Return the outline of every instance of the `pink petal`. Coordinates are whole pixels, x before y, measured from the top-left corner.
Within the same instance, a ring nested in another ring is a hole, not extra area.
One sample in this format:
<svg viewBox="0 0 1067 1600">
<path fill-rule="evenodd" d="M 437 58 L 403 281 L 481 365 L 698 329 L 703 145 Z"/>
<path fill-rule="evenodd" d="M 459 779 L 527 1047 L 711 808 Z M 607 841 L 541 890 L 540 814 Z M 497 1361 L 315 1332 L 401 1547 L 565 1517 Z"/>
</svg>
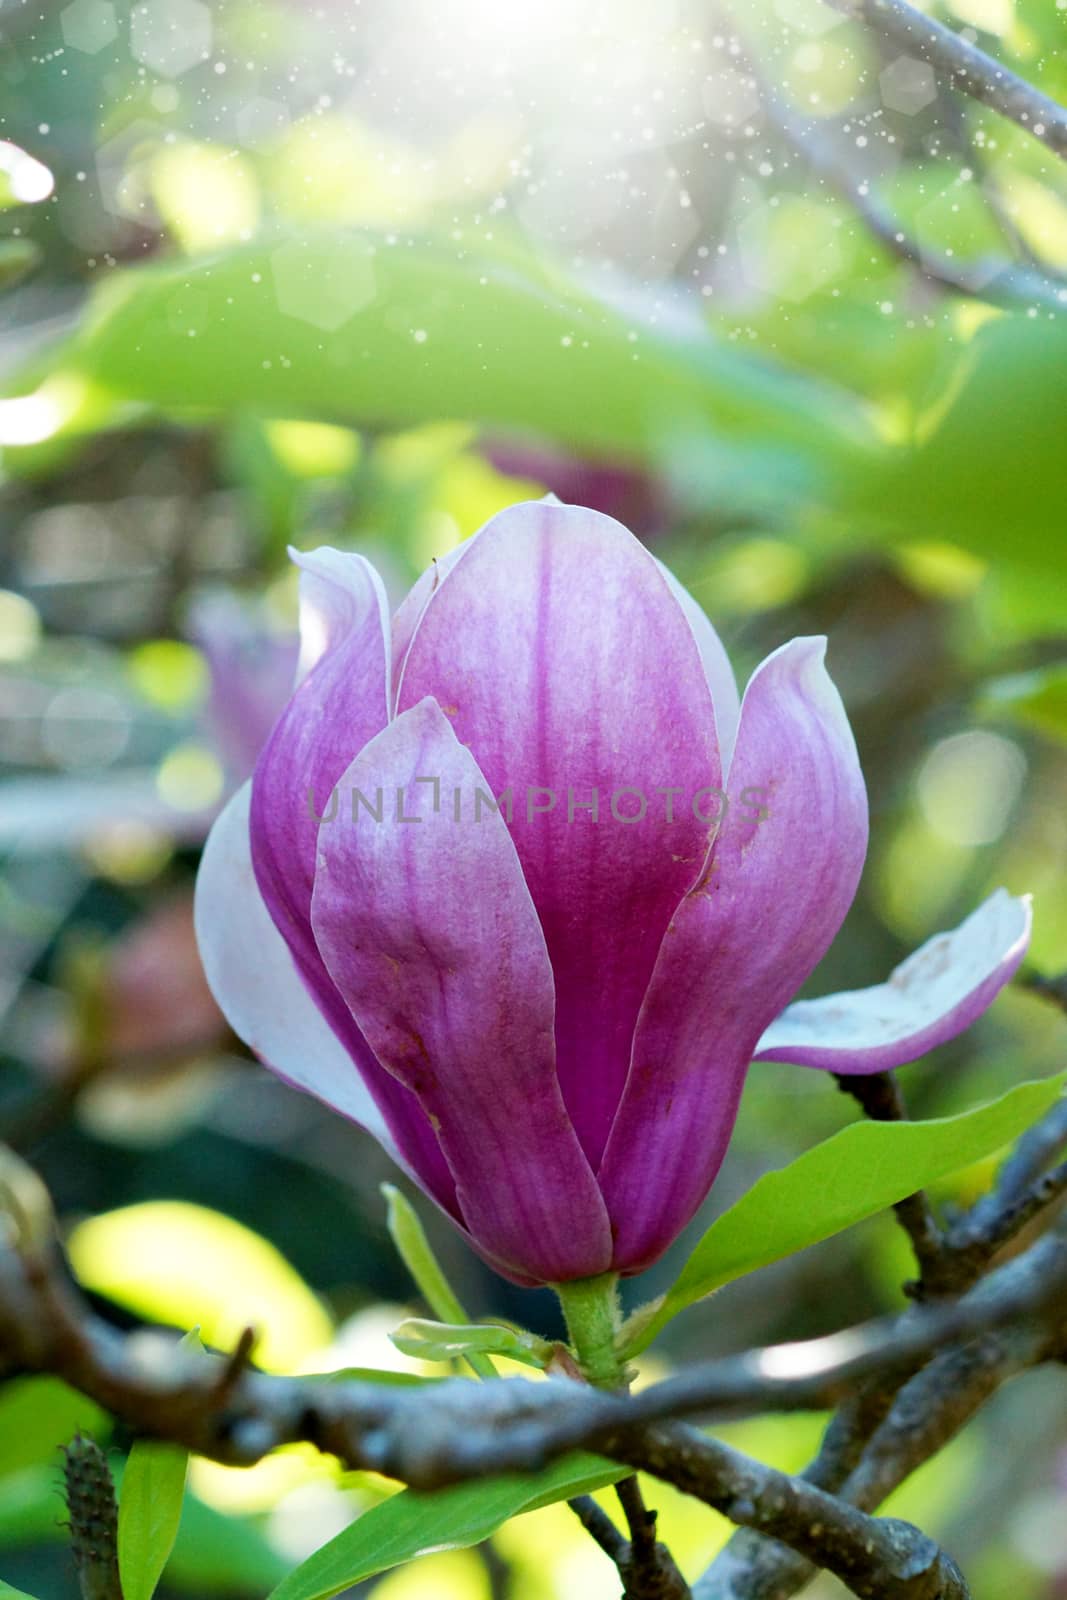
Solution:
<svg viewBox="0 0 1067 1600">
<path fill-rule="evenodd" d="M 290 552 L 301 570 L 301 634 L 300 681 L 259 759 L 253 780 L 249 823 L 252 859 L 259 891 L 273 921 L 288 946 L 299 975 L 347 1053 L 363 1075 L 408 1166 L 420 1172 L 423 1185 L 447 1210 L 455 1207 L 452 1181 L 432 1130 L 417 1103 L 378 1065 L 329 979 L 315 945 L 310 920 L 318 815 L 328 815 L 332 790 L 355 755 L 385 723 L 388 710 L 388 619 L 383 586 L 374 569 L 360 556 L 325 548 L 306 555 Z"/>
<path fill-rule="evenodd" d="M 415 1095 L 438 1133 L 468 1228 L 481 1248 L 519 1277 L 545 1282 L 597 1274 L 611 1262 L 609 1225 L 595 1181 L 564 1108 L 553 1066 L 553 980 L 541 929 L 504 822 L 492 811 L 475 821 L 475 791 L 487 782 L 434 701 L 428 698 L 390 724 L 352 763 L 341 786 L 374 800 L 382 788 L 382 821 L 361 805 L 321 828 L 312 918 L 319 949 L 357 1024 L 384 1066 Z M 454 791 L 460 791 L 460 821 L 455 820 Z"/>
<path fill-rule="evenodd" d="M 395 613 L 392 624 L 392 674 L 394 701 L 398 698 L 400 685 L 411 642 L 431 597 L 470 545 L 472 539 L 468 538 L 442 556 L 435 558 L 421 574 Z"/>
<path fill-rule="evenodd" d="M 895 969 L 887 982 L 864 989 L 791 1004 L 770 1026 L 759 1040 L 755 1060 L 770 1059 L 822 1068 L 841 1074 L 866 1074 L 890 1069 L 913 1060 L 962 1032 L 984 1012 L 1020 965 L 1029 943 L 1032 917 L 1029 896 L 1018 898 L 999 888 L 953 931 L 934 936 Z"/>
<path fill-rule="evenodd" d="M 332 789 L 356 754 L 388 719 L 388 625 L 384 592 L 379 576 L 364 558 L 325 548 L 307 555 L 292 554 L 301 571 L 301 680 L 256 764 L 251 812 L 252 854 L 259 886 L 273 918 L 299 960 L 311 970 L 317 965 L 309 920 L 315 860 L 316 817 L 327 814 Z"/>
<path fill-rule="evenodd" d="M 691 799 L 720 782 L 711 697 L 692 628 L 653 558 L 621 525 L 596 512 L 539 501 L 510 508 L 493 519 L 468 545 L 431 597 L 411 640 L 399 696 L 400 710 L 433 694 L 463 743 L 469 745 L 493 795 L 512 790 L 514 809 L 510 830 L 545 936 L 555 978 L 557 1070 L 565 1102 L 590 1162 L 598 1162 L 626 1078 L 633 1027 L 670 916 L 703 864 L 718 801 L 705 795 L 695 816 Z M 676 787 L 673 823 L 660 787 Z M 538 811 L 544 789 L 556 795 L 554 810 Z M 599 821 L 582 808 L 598 790 Z M 640 812 L 642 795 L 648 808 L 642 820 L 617 820 Z"/>
<path fill-rule="evenodd" d="M 722 769 L 727 773 L 736 738 L 740 707 L 740 702 L 732 666 L 722 641 L 701 606 L 669 569 L 657 560 L 657 565 L 686 616 L 699 650 L 714 707 L 715 725 Z"/>
<path fill-rule="evenodd" d="M 758 668 L 745 693 L 729 785 L 731 805 L 700 882 L 683 900 L 666 934 L 639 1021 L 626 1088 L 598 1177 L 617 1231 L 615 1265 L 631 1273 L 652 1262 L 679 1232 L 705 1197 L 725 1153 L 749 1060 L 762 1031 L 805 980 L 830 944 L 853 898 L 866 851 L 868 806 L 854 742 L 838 693 L 823 668 L 825 641 L 799 638 L 773 654 Z M 760 802 L 769 814 L 761 822 L 755 815 Z"/>
<path fill-rule="evenodd" d="M 248 782 L 232 798 L 214 824 L 204 849 L 196 884 L 194 912 L 197 941 L 210 989 L 234 1032 L 281 1078 L 308 1092 L 367 1129 L 395 1157 L 398 1152 L 383 1117 L 349 1053 L 325 1019 L 296 970 L 288 948 L 271 919 L 255 881 L 250 853 L 248 821 L 251 786 Z"/>
</svg>

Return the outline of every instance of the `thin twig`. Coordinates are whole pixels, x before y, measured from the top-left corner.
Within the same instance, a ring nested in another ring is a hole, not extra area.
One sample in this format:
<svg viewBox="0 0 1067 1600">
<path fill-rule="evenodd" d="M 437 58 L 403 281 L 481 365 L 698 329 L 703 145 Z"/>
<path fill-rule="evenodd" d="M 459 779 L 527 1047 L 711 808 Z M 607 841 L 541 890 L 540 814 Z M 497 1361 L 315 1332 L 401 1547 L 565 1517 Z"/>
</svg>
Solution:
<svg viewBox="0 0 1067 1600">
<path fill-rule="evenodd" d="M 616 1493 L 627 1521 L 630 1537 L 626 1554 L 620 1568 L 625 1584 L 623 1600 L 690 1600 L 690 1591 L 666 1546 L 657 1540 L 657 1512 L 647 1509 L 636 1475 L 621 1480 L 616 1486 Z"/>
<path fill-rule="evenodd" d="M 1067 283 L 1044 272 L 1001 258 L 960 265 L 932 258 L 904 228 L 874 190 L 867 176 L 856 173 L 825 132 L 825 122 L 802 116 L 786 100 L 766 74 L 762 72 L 751 48 L 740 37 L 737 42 L 744 47 L 746 64 L 758 85 L 761 106 L 784 138 L 799 151 L 813 171 L 849 204 L 872 234 L 892 256 L 917 269 L 923 277 L 947 289 L 1008 307 L 1037 305 L 1061 311 L 1067 308 Z"/>
<path fill-rule="evenodd" d="M 628 1553 L 629 1545 L 624 1535 L 608 1515 L 590 1495 L 576 1496 L 567 1503 L 582 1525 L 601 1549 L 617 1567 L 621 1567 Z"/>
<path fill-rule="evenodd" d="M 958 1285 L 954 1275 L 946 1270 L 945 1241 L 925 1192 L 920 1189 L 895 1204 L 893 1210 L 911 1242 L 919 1270 L 919 1282 L 905 1285 L 905 1291 L 918 1299 L 954 1292 Z M 890 1122 L 907 1120 L 907 1112 L 900 1089 L 892 1074 L 884 1072 L 867 1075 L 837 1076 L 837 1082 L 840 1089 L 855 1098 L 869 1118 L 876 1121 Z"/>
<path fill-rule="evenodd" d="M 1021 987 L 1046 999 L 1067 1013 L 1067 971 L 1053 976 L 1047 976 L 1031 969 L 1026 969 L 1015 978 L 1016 987 Z"/>
<path fill-rule="evenodd" d="M 972 1230 L 1000 1230 L 1006 1213 L 1010 1213 L 1026 1196 L 1034 1182 L 1067 1143 L 1067 1095 L 1053 1105 L 1018 1141 L 1011 1155 L 1001 1167 L 993 1190 L 979 1199 L 969 1214 L 968 1223 Z"/>
<path fill-rule="evenodd" d="M 912 6 L 907 0 L 827 0 L 836 10 L 864 23 L 946 76 L 951 86 L 1019 125 L 1061 157 L 1067 159 L 1067 110 L 969 40 Z"/>
</svg>

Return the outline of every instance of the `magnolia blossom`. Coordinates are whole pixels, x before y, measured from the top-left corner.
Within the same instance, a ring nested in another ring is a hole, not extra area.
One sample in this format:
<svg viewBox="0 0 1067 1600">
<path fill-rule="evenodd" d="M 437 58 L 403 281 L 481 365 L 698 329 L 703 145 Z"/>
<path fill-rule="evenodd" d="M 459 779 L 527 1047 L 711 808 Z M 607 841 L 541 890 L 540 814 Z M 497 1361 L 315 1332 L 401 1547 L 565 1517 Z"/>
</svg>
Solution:
<svg viewBox="0 0 1067 1600">
<path fill-rule="evenodd" d="M 877 987 L 790 1005 L 839 929 L 855 893 L 867 847 L 867 801 L 853 737 L 818 638 L 794 638 L 757 667 L 740 702 L 724 647 L 695 601 L 625 528 L 605 515 L 548 501 L 511 507 L 421 577 L 390 622 L 379 577 L 363 558 L 326 548 L 300 556 L 304 655 L 296 687 L 247 784 L 216 823 L 205 852 L 197 893 L 197 933 L 210 983 L 232 1026 L 271 1069 L 371 1131 L 495 1267 L 517 1282 L 556 1282 L 645 1268 L 671 1244 L 710 1190 L 730 1138 L 749 1062 L 767 1057 L 849 1074 L 898 1066 L 962 1031 L 986 1008 L 1020 962 L 1029 936 L 1029 904 L 1000 890 L 954 932 L 934 938 Z"/>
</svg>

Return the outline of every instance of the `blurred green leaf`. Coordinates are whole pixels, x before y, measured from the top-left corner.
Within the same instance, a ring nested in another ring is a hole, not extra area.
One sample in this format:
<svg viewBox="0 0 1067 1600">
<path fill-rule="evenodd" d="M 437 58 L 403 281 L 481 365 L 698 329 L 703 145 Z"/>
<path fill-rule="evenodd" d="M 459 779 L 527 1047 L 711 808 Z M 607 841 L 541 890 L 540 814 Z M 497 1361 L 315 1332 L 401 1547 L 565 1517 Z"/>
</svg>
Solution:
<svg viewBox="0 0 1067 1600">
<path fill-rule="evenodd" d="M 94 1403 L 56 1379 L 45 1377 L 25 1377 L 6 1384 L 0 1394 L 0 1477 L 5 1478 L 28 1467 L 46 1463 L 58 1464 L 58 1447 L 79 1432 L 104 1441 L 110 1428 L 109 1419 Z"/>
<path fill-rule="evenodd" d="M 445 1362 L 463 1358 L 475 1353 L 503 1356 L 537 1368 L 544 1368 L 552 1358 L 554 1347 L 550 1342 L 516 1327 L 504 1323 L 449 1324 L 411 1317 L 403 1323 L 390 1335 L 392 1343 L 401 1353 L 417 1359 Z"/>
<path fill-rule="evenodd" d="M 247 1595 L 264 1593 L 284 1576 L 288 1565 L 251 1518 L 221 1512 L 188 1491 L 174 1550 L 167 1568 L 167 1588 L 184 1590 L 200 1600 L 207 1595 Z M 3 1478 L 0 1496 L 0 1548 L 18 1549 L 33 1545 L 65 1542 L 65 1507 L 58 1475 L 51 1466 L 40 1466 Z"/>
<path fill-rule="evenodd" d="M 244 1596 L 265 1594 L 283 1576 L 289 1563 L 271 1543 L 264 1530 L 252 1517 L 223 1513 L 191 1493 L 187 1493 L 178 1535 L 166 1574 L 166 1589 L 181 1589 L 198 1600 L 207 1594 Z"/>
<path fill-rule="evenodd" d="M 853 403 L 829 384 L 800 376 L 717 338 L 695 312 L 674 324 L 639 304 L 625 309 L 608 303 L 515 255 L 482 255 L 430 238 L 391 244 L 385 234 L 334 230 L 230 249 L 202 261 L 113 273 L 79 335 L 55 352 L 54 368 L 112 394 L 116 402 L 140 402 L 189 417 L 229 415 L 241 408 L 288 419 L 317 418 L 382 427 L 446 419 L 538 430 L 578 451 L 644 458 L 658 454 L 669 431 L 683 426 L 717 444 L 717 467 L 724 497 L 739 504 L 780 503 L 862 455 L 871 438 Z M 733 464 L 727 444 L 742 439 L 759 452 L 767 470 L 754 476 L 750 460 Z"/>
<path fill-rule="evenodd" d="M 569 1456 L 542 1474 L 488 1480 L 425 1494 L 406 1490 L 370 1510 L 319 1550 L 279 1584 L 268 1600 L 326 1600 L 354 1584 L 440 1547 L 464 1548 L 482 1542 L 511 1517 L 606 1486 L 626 1476 L 626 1469 L 587 1454 Z"/>
<path fill-rule="evenodd" d="M 706 1231 L 668 1294 L 637 1310 L 620 1331 L 620 1352 L 626 1359 L 640 1353 L 675 1315 L 734 1279 L 834 1235 L 883 1210 L 912 1193 L 999 1150 L 1036 1120 L 1063 1092 L 1067 1073 L 1017 1086 L 994 1101 L 954 1116 L 924 1121 L 893 1123 L 862 1121 L 851 1124 L 783 1168 L 766 1173 Z"/>
<path fill-rule="evenodd" d="M 256 1362 L 269 1370 L 290 1370 L 330 1343 L 333 1325 L 321 1302 L 277 1249 L 251 1229 L 218 1212 L 188 1202 L 160 1200 L 135 1204 L 89 1218 L 72 1229 L 68 1249 L 81 1283 L 146 1317 L 178 1326 L 199 1325 L 207 1342 L 218 1349 L 232 1349 L 249 1322 L 257 1329 Z"/>
<path fill-rule="evenodd" d="M 7 1600 L 34 1600 L 34 1597 L 29 1596 L 23 1591 L 17 1590 L 4 1582 L 0 1579 L 0 1600 L 7 1596 Z"/>
<path fill-rule="evenodd" d="M 1064 448 L 1062 419 L 1067 408 L 1067 327 L 1007 314 L 988 322 L 977 331 L 955 368 L 920 414 L 911 443 L 889 453 L 882 465 L 856 482 L 859 514 L 871 529 L 895 540 L 951 540 L 1013 572 L 1061 575 L 1063 506 L 1067 500 L 1067 452 Z"/>
<path fill-rule="evenodd" d="M 32 1467 L 3 1477 L 0 1482 L 0 1549 L 18 1548 L 41 1542 L 51 1542 L 66 1537 L 62 1524 L 66 1510 L 57 1469 L 59 1458 L 57 1448 L 53 1465 Z"/>
<path fill-rule="evenodd" d="M 12 287 L 37 267 L 41 259 L 40 248 L 31 240 L 23 238 L 5 238 L 0 241 L 0 292 Z"/>
<path fill-rule="evenodd" d="M 1060 662 L 1033 671 L 1004 677 L 986 685 L 978 700 L 978 710 L 986 716 L 1006 719 L 1062 740 L 1067 740 L 1067 662 Z"/>
<path fill-rule="evenodd" d="M 124 1600 L 151 1600 L 173 1547 L 181 1517 L 188 1463 L 188 1452 L 178 1447 L 149 1441 L 137 1442 L 130 1453 L 122 1481 L 118 1528 L 118 1556 Z"/>
</svg>

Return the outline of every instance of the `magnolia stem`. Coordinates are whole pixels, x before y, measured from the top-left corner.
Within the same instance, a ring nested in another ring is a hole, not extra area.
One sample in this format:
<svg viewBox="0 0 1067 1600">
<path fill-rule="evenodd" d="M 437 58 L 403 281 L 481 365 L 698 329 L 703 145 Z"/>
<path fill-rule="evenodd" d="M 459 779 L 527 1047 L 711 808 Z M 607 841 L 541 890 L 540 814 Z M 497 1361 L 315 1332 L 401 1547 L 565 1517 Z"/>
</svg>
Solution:
<svg viewBox="0 0 1067 1600">
<path fill-rule="evenodd" d="M 621 1322 L 617 1274 L 609 1273 L 593 1278 L 578 1280 L 554 1286 L 562 1307 L 572 1347 L 583 1375 L 591 1386 L 606 1389 L 625 1389 L 627 1379 L 616 1350 L 616 1338 Z"/>
<path fill-rule="evenodd" d="M 624 1583 L 623 1600 L 691 1600 L 689 1588 L 667 1548 L 656 1540 L 656 1512 L 646 1508 L 636 1474 L 614 1485 L 630 1531 L 630 1541 L 623 1540 L 612 1525 L 586 1496 L 570 1504 L 583 1524 L 614 1562 Z M 554 1286 L 563 1310 L 572 1347 L 583 1377 L 591 1386 L 623 1394 L 629 1391 L 629 1375 L 618 1354 L 618 1337 L 621 1321 L 617 1274 L 610 1274 Z M 606 1537 L 605 1521 L 616 1537 Z"/>
</svg>

